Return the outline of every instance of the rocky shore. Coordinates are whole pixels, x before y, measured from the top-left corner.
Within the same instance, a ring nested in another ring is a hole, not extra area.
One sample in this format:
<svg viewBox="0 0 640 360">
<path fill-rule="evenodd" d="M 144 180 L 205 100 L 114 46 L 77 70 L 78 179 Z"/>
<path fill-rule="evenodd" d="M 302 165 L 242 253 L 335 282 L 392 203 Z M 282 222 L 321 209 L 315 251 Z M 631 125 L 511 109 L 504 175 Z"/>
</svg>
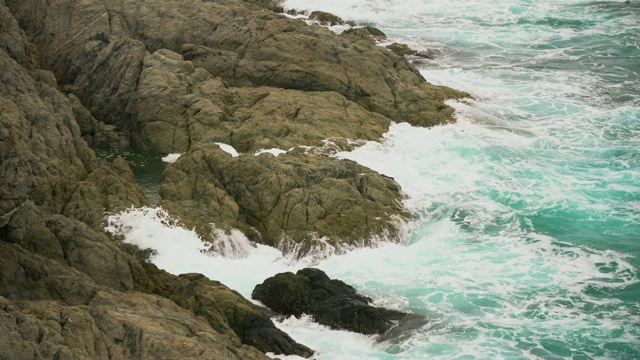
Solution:
<svg viewBox="0 0 640 360">
<path fill-rule="evenodd" d="M 361 245 L 377 235 L 394 239 L 404 218 L 400 188 L 393 180 L 352 162 L 328 157 L 335 149 L 349 149 L 362 140 L 378 140 L 392 121 L 431 126 L 452 121 L 452 109 L 442 101 L 467 94 L 428 84 L 403 56 L 378 46 L 367 31 L 349 31 L 341 35 L 274 12 L 274 2 L 175 0 L 0 0 L 0 331 L 0 359 L 142 358 L 263 359 L 266 352 L 310 356 L 313 352 L 273 326 L 271 310 L 257 306 L 224 285 L 198 274 L 171 275 L 146 262 L 143 253 L 116 241 L 104 232 L 105 213 L 150 204 L 127 162 L 119 158 L 111 162 L 97 159 L 94 148 L 129 147 L 155 154 L 182 153 L 177 162 L 167 167 L 160 190 L 161 206 L 209 241 L 215 241 L 210 223 L 221 229 L 238 228 L 254 241 L 277 247 L 293 245 L 302 255 L 319 242 L 336 245 Z M 234 158 L 214 143 L 231 144 L 241 155 Z M 260 150 L 275 148 L 287 153 L 253 155 Z"/>
</svg>

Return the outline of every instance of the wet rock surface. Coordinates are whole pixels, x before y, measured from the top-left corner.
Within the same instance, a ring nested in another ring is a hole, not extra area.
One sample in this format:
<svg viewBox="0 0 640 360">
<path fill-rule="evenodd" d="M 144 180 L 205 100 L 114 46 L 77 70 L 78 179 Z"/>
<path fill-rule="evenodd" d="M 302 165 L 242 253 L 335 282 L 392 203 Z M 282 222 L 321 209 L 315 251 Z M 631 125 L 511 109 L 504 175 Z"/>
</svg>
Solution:
<svg viewBox="0 0 640 360">
<path fill-rule="evenodd" d="M 262 284 L 256 285 L 251 297 L 258 300 L 275 312 L 288 316 L 294 316 L 299 317 L 305 314 L 311 315 L 315 321 L 335 329 L 346 330 L 366 334 L 383 334 L 391 332 L 395 328 L 404 329 L 425 325 L 427 321 L 421 316 L 383 308 L 371 306 L 372 299 L 357 293 L 355 289 L 339 280 L 329 278 L 323 271 L 313 268 L 305 268 L 294 274 L 290 272 L 278 274 L 265 280 Z"/>
</svg>

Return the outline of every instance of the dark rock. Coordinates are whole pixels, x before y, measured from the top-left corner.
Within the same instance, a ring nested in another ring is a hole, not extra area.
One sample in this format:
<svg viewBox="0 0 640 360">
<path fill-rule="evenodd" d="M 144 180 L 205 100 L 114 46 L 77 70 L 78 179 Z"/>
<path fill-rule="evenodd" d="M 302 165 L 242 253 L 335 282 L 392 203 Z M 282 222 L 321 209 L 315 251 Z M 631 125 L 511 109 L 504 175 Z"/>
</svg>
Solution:
<svg viewBox="0 0 640 360">
<path fill-rule="evenodd" d="M 368 334 L 384 334 L 397 327 L 401 327 L 405 330 L 418 327 L 427 323 L 426 319 L 418 315 L 387 309 L 370 306 L 371 299 L 358 294 L 354 288 L 339 280 L 331 279 L 321 270 L 313 268 L 305 268 L 295 274 L 288 272 L 279 274 L 267 279 L 261 284 L 257 285 L 252 293 L 252 298 L 260 301 L 272 310 L 284 315 L 299 317 L 303 314 L 311 315 L 315 321 L 333 328 Z"/>
</svg>

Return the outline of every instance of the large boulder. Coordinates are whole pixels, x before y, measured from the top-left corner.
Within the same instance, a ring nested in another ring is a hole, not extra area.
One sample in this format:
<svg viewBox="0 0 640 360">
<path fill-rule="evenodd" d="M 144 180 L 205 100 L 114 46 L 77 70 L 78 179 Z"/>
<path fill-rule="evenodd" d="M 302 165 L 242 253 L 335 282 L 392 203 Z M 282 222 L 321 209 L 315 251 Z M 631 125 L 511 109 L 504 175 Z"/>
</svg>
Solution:
<svg viewBox="0 0 640 360">
<path fill-rule="evenodd" d="M 377 140 L 388 128 L 390 121 L 387 117 L 368 111 L 336 92 L 305 92 L 264 87 L 258 88 L 230 88 L 219 78 L 183 59 L 181 55 L 168 50 L 159 50 L 144 58 L 144 66 L 133 102 L 133 108 L 138 115 L 136 129 L 131 135 L 134 142 L 138 147 L 158 153 L 185 152 L 194 144 L 215 141 L 229 143 L 241 151 L 255 151 L 261 148 L 279 147 L 285 149 L 297 146 L 315 146 L 326 138 Z M 86 137 L 99 139 L 98 121 L 89 119 L 84 122 L 86 130 L 81 133 Z"/>
<path fill-rule="evenodd" d="M 231 88 L 219 78 L 185 60 L 180 54 L 167 50 L 159 50 L 145 58 L 144 66 L 136 94 L 134 107 L 137 114 L 139 132 L 134 138 L 139 147 L 159 153 L 184 152 L 196 144 L 216 141 L 230 144 L 242 152 L 254 152 L 260 149 L 278 148 L 285 149 L 300 146 L 317 146 L 326 138 L 377 140 L 388 128 L 391 120 L 381 115 L 368 111 L 336 92 L 305 92 L 265 87 L 253 88 Z"/>
<path fill-rule="evenodd" d="M 426 319 L 418 315 L 382 308 L 370 306 L 372 299 L 357 293 L 355 289 L 339 280 L 329 278 L 323 271 L 313 268 L 305 268 L 294 274 L 290 272 L 281 273 L 267 279 L 263 283 L 256 286 L 252 293 L 252 298 L 258 300 L 275 312 L 285 315 L 299 317 L 304 314 L 311 315 L 315 321 L 332 328 L 346 330 L 366 334 L 384 334 L 396 327 L 404 327 L 409 324 L 414 327 L 421 326 L 427 323 Z"/>
<path fill-rule="evenodd" d="M 300 153 L 284 154 L 277 157 L 269 154 L 239 156 L 234 158 L 214 144 L 200 146 L 184 155 L 172 166 L 165 171 L 165 181 L 159 191 L 165 200 L 160 204 L 171 211 L 176 209 L 176 205 L 190 212 L 182 214 L 173 212 L 181 218 L 202 219 L 204 224 L 196 228 L 200 230 L 209 223 L 240 228 L 253 240 L 273 246 L 280 247 L 287 245 L 287 240 L 293 241 L 300 256 L 304 255 L 315 247 L 330 244 L 339 247 L 343 245 L 365 245 L 377 236 L 386 234 L 390 240 L 397 238 L 400 222 L 408 216 L 403 209 L 398 185 L 394 181 L 352 161 L 309 156 Z M 187 223 L 190 228 L 196 225 Z"/>
</svg>

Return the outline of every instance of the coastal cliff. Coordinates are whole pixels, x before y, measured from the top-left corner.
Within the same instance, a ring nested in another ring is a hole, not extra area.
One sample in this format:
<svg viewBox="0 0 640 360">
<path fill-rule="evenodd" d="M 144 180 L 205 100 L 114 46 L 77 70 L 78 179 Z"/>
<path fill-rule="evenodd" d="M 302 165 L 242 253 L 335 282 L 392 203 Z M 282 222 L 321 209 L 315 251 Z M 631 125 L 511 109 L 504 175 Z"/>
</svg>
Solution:
<svg viewBox="0 0 640 360">
<path fill-rule="evenodd" d="M 400 187 L 392 180 L 353 162 L 328 157 L 332 148 L 352 148 L 355 140 L 377 140 L 394 120 L 428 127 L 452 121 L 452 110 L 442 101 L 466 95 L 455 90 L 429 85 L 405 58 L 375 45 L 374 39 L 346 34 L 339 36 L 326 29 L 289 18 L 253 4 L 239 1 L 0 0 L 0 315 L 0 358 L 23 359 L 54 358 L 197 358 L 262 359 L 265 352 L 310 356 L 313 352 L 273 326 L 270 310 L 254 305 L 226 286 L 197 274 L 170 275 L 145 261 L 144 253 L 116 241 L 104 232 L 104 213 L 150 205 L 126 161 L 119 159 L 109 162 L 97 158 L 93 147 L 133 148 L 159 154 L 183 153 L 179 160 L 165 169 L 160 205 L 205 237 L 212 236 L 210 223 L 222 229 L 238 228 L 254 241 L 280 247 L 284 238 L 304 253 L 319 237 L 333 244 L 364 244 L 373 236 L 397 237 L 398 224 L 409 216 L 402 207 Z M 214 142 L 229 144 L 242 154 L 236 158 L 222 151 Z M 254 156 L 255 151 L 273 148 L 291 151 L 276 157 L 268 153 Z"/>
</svg>

